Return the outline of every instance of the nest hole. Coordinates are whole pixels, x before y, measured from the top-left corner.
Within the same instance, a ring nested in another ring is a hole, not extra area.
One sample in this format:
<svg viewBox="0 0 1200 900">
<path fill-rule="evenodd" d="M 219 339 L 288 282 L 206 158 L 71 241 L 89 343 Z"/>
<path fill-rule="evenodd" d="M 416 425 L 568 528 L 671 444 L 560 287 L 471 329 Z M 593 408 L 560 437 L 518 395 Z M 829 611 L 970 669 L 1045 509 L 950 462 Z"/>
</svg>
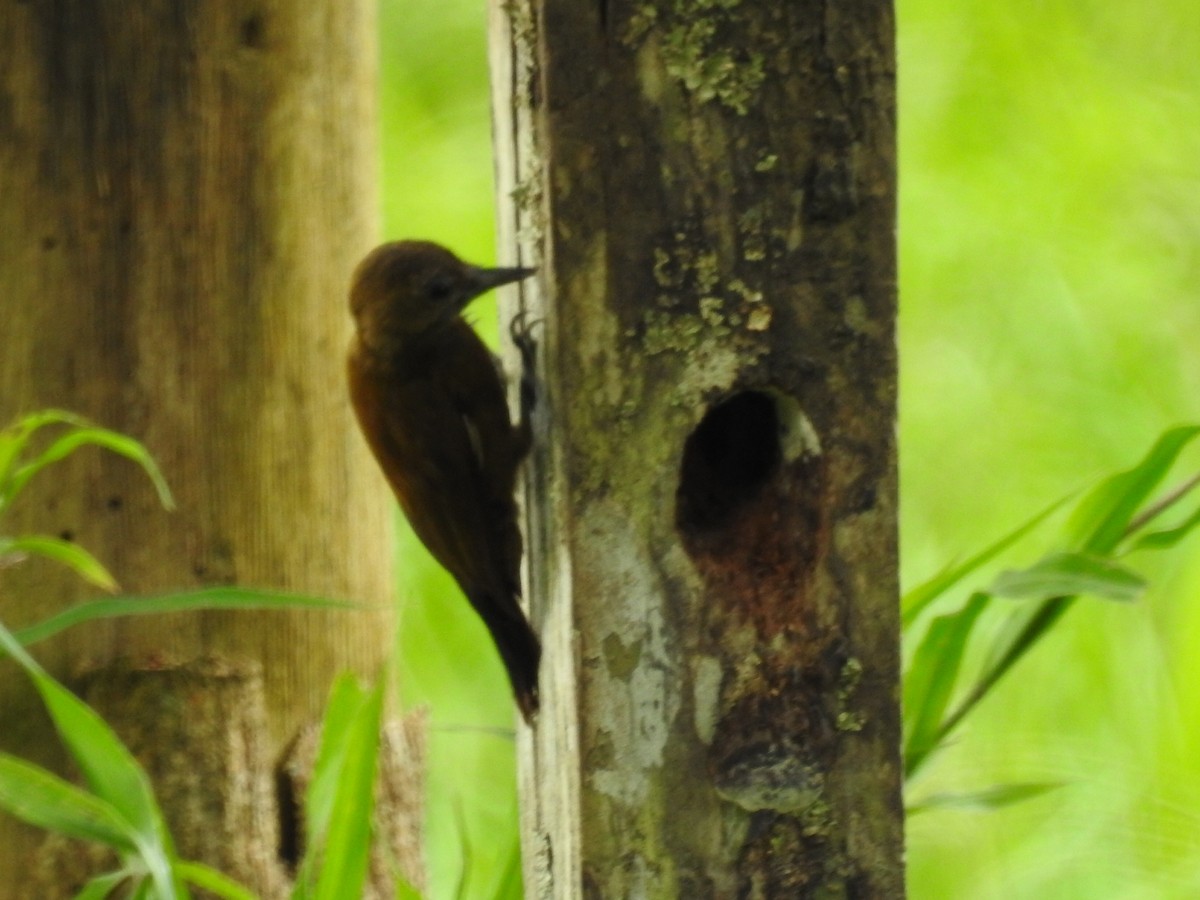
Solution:
<svg viewBox="0 0 1200 900">
<path fill-rule="evenodd" d="M 727 526 L 742 507 L 755 499 L 780 468 L 784 455 L 781 439 L 781 418 L 775 398 L 764 391 L 751 390 L 739 393 L 715 405 L 689 435 L 684 448 L 676 508 L 676 525 L 685 535 L 710 532 Z"/>
</svg>

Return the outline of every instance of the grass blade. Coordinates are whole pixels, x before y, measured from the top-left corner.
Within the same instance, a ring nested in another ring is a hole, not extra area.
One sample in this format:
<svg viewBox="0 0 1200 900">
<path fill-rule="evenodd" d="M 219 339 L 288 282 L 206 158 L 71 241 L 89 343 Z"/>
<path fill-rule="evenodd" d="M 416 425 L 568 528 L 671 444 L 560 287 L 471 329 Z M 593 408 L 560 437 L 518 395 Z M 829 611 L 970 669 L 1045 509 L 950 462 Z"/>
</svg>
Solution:
<svg viewBox="0 0 1200 900">
<path fill-rule="evenodd" d="M 91 424 L 81 417 L 62 410 L 48 409 L 25 416 L 0 431 L 0 511 L 4 510 L 15 496 L 16 492 L 11 484 L 17 467 L 17 462 L 32 436 L 37 430 L 45 426 L 55 424 L 65 424 L 81 427 L 87 427 Z"/>
<path fill-rule="evenodd" d="M 131 873 L 125 870 L 107 873 L 92 878 L 75 896 L 73 900 L 105 900 L 110 897 L 117 888 L 131 878 Z"/>
<path fill-rule="evenodd" d="M 520 844 L 518 835 L 514 834 L 509 851 L 506 856 L 503 871 L 495 890 L 495 898 L 520 898 L 524 896 L 523 889 L 523 874 L 521 865 Z"/>
<path fill-rule="evenodd" d="M 414 887 L 402 876 L 397 874 L 395 888 L 395 900 L 422 900 L 422 894 Z M 501 897 L 506 896 L 505 894 L 497 894 Z"/>
<path fill-rule="evenodd" d="M 340 737 L 351 729 L 365 699 L 365 690 L 351 673 L 344 673 L 335 681 L 322 725 L 321 738 L 306 801 L 306 808 L 310 841 L 322 841 L 329 826 L 337 783 L 344 761 L 347 747 Z"/>
<path fill-rule="evenodd" d="M 257 900 L 256 895 L 251 891 L 219 871 L 199 862 L 189 861 L 178 861 L 175 866 L 176 874 L 185 881 L 212 894 L 231 900 Z"/>
<path fill-rule="evenodd" d="M 14 632 L 18 641 L 27 646 L 55 635 L 73 626 L 103 619 L 127 616 L 224 609 L 256 610 L 313 609 L 352 609 L 361 608 L 357 603 L 279 591 L 260 590 L 237 587 L 217 587 L 182 593 L 141 597 L 133 596 L 106 598 L 85 602 L 69 608 L 43 621 Z"/>
<path fill-rule="evenodd" d="M 159 895 L 164 900 L 189 896 L 172 874 L 174 849 L 145 773 L 108 725 L 89 707 L 51 677 L 23 648 L 6 628 L 0 625 L 0 646 L 21 665 L 32 679 L 61 737 L 96 796 L 112 805 L 131 826 L 131 837 Z"/>
<path fill-rule="evenodd" d="M 1107 478 L 1081 501 L 1070 522 L 1070 530 L 1082 549 L 1095 554 L 1106 555 L 1116 549 L 1141 505 L 1170 469 L 1180 453 L 1200 432 L 1200 426 L 1190 425 L 1173 428 L 1161 435 L 1146 456 L 1133 468 Z"/>
<path fill-rule="evenodd" d="M 1058 597 L 1043 602 L 1027 619 L 1014 638 L 993 651 L 992 657 L 995 661 L 988 667 L 966 696 L 940 726 L 936 741 L 940 743 L 991 690 L 1016 663 L 1043 638 L 1073 604 L 1076 597 Z M 1024 611 L 1018 611 L 1015 616 L 1025 616 Z"/>
<path fill-rule="evenodd" d="M 66 565 L 91 584 L 111 592 L 117 589 L 118 585 L 111 573 L 88 551 L 79 545 L 54 537 L 39 535 L 28 535 L 19 537 L 0 540 L 0 554 L 14 553 L 38 555 Z"/>
<path fill-rule="evenodd" d="M 907 737 L 904 753 L 906 775 L 911 778 L 940 742 L 942 718 L 952 696 L 967 643 L 978 617 L 990 602 L 990 596 L 977 592 L 960 611 L 935 618 L 917 650 L 904 680 L 904 703 Z"/>
<path fill-rule="evenodd" d="M 305 798 L 306 850 L 297 875 L 293 900 L 313 897 L 316 884 L 316 877 L 333 813 L 338 784 L 345 762 L 348 746 L 340 737 L 350 731 L 365 701 L 366 691 L 351 673 L 343 673 L 335 681 L 330 694 L 321 728 L 320 740 L 307 793 Z"/>
<path fill-rule="evenodd" d="M 1130 550 L 1161 550 L 1173 547 L 1189 534 L 1200 522 L 1200 508 L 1198 508 L 1180 524 L 1175 527 L 1145 534 L 1138 537 L 1130 546 Z"/>
<path fill-rule="evenodd" d="M 1027 535 L 1061 507 L 1072 495 L 1068 494 L 1052 503 L 1025 522 L 961 564 L 949 567 L 925 582 L 906 592 L 902 600 L 902 622 L 904 627 L 910 626 L 929 604 L 968 575 L 985 565 Z"/>
<path fill-rule="evenodd" d="M 117 432 L 88 423 L 85 427 L 78 427 L 55 440 L 32 460 L 18 467 L 12 472 L 7 491 L 9 497 L 15 497 L 34 475 L 47 466 L 62 460 L 81 447 L 92 445 L 102 447 L 127 458 L 138 464 L 152 481 L 162 504 L 166 509 L 174 509 L 174 500 L 159 467 L 147 450 L 139 441 Z"/>
<path fill-rule="evenodd" d="M 375 686 L 365 693 L 356 715 L 346 732 L 337 736 L 345 747 L 330 811 L 329 826 L 324 844 L 322 864 L 314 895 L 319 900 L 336 900 L 340 898 L 361 896 L 369 865 L 375 780 L 384 690 L 382 677 Z"/>
<path fill-rule="evenodd" d="M 974 792 L 962 793 L 942 793 L 930 795 L 915 805 L 906 808 L 906 813 L 910 816 L 930 810 L 950 808 L 973 809 L 984 811 L 991 811 L 1041 796 L 1065 786 L 1064 782 L 1042 782 L 1040 783 L 1017 783 L 995 786 Z"/>
<path fill-rule="evenodd" d="M 1111 559 L 1086 553 L 1060 552 L 1048 555 L 1027 569 L 1001 572 L 989 590 L 993 595 L 1013 598 L 1046 600 L 1060 596 L 1089 595 L 1111 600 L 1130 602 L 1136 600 L 1146 586 L 1146 581 L 1140 576 Z"/>
<path fill-rule="evenodd" d="M 8 754 L 0 754 L 0 807 L 16 817 L 39 828 L 82 840 L 99 842 L 113 848 L 120 853 L 132 853 L 136 845 L 129 822 L 109 803 L 40 767 Z"/>
</svg>

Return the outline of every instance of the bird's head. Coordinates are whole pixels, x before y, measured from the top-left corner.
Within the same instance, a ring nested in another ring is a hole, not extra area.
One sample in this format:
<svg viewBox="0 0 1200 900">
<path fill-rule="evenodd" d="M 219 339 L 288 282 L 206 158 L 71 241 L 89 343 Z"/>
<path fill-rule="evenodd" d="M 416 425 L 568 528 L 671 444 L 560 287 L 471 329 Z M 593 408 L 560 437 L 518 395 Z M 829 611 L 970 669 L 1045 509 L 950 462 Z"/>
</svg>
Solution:
<svg viewBox="0 0 1200 900">
<path fill-rule="evenodd" d="M 401 241 L 381 245 L 365 257 L 355 270 L 350 291 L 350 307 L 361 341 L 373 352 L 384 353 L 402 347 L 411 340 L 433 334 L 455 319 L 473 299 L 493 288 L 523 279 L 536 271 L 528 268 L 485 268 L 469 265 L 438 244 L 422 241 Z"/>
</svg>

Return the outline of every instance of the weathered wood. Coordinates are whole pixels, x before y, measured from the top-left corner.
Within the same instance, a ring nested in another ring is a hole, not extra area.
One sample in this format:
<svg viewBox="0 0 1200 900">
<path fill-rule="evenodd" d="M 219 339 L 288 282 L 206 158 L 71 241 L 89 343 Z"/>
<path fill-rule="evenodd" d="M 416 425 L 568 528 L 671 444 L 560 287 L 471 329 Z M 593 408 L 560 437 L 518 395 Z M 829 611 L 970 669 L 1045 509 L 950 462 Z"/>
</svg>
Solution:
<svg viewBox="0 0 1200 900">
<path fill-rule="evenodd" d="M 0 421 L 47 406 L 64 407 L 143 440 L 166 474 L 179 508 L 165 513 L 143 474 L 127 461 L 97 450 L 84 450 L 32 483 L 5 531 L 67 536 L 94 551 L 132 594 L 226 584 L 280 588 L 364 602 L 365 611 L 181 615 L 120 620 L 78 628 L 36 650 L 52 672 L 68 678 L 82 665 L 96 671 L 117 657 L 175 665 L 202 658 L 261 664 L 266 713 L 261 749 L 272 766 L 301 727 L 319 717 L 333 673 L 348 667 L 373 676 L 392 647 L 390 501 L 350 415 L 343 368 L 350 323 L 345 306 L 349 272 L 377 238 L 374 4 L 362 0 L 257 4 L 30 0 L 6 5 L 0 35 Z M 52 563 L 35 560 L 4 570 L 0 617 L 12 627 L 38 621 L 91 592 Z M 7 664 L 0 668 L 0 739 L 6 751 L 52 760 L 56 743 L 25 679 Z M 0 818 L 0 872 L 19 873 L 26 863 L 30 834 Z M 19 878 L 0 879 L 0 897 L 24 896 Z"/>
<path fill-rule="evenodd" d="M 540 266 L 540 295 L 527 289 L 522 300 L 540 320 L 543 402 L 528 490 L 530 606 L 545 641 L 541 720 L 520 739 L 526 887 L 536 897 L 900 897 L 903 893 L 899 744 L 895 417 L 895 121 L 893 11 L 886 0 L 817 4 L 717 0 L 640 2 L 513 0 L 492 6 L 492 48 L 503 260 Z"/>
</svg>

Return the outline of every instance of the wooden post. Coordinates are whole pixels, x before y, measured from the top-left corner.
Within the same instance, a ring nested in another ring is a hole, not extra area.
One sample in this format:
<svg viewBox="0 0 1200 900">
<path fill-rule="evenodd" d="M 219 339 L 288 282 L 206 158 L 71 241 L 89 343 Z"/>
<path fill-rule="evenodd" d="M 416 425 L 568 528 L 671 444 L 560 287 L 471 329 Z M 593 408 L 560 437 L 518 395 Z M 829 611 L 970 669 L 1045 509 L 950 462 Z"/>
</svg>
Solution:
<svg viewBox="0 0 1200 900">
<path fill-rule="evenodd" d="M 492 3 L 492 52 L 503 260 L 540 266 L 540 291 L 522 298 L 542 327 L 540 364 L 544 395 L 527 495 L 530 599 L 534 619 L 545 639 L 542 718 L 520 745 L 526 885 L 533 898 L 903 896 L 896 531 L 895 122 L 893 11 L 887 0 L 840 3 L 512 0 Z"/>
<path fill-rule="evenodd" d="M 181 615 L 119 620 L 77 628 L 35 650 L 55 675 L 73 678 L 86 669 L 120 732 L 142 747 L 179 743 L 166 768 L 185 766 L 193 744 L 209 748 L 204 772 L 225 772 L 186 812 L 174 807 L 171 785 L 158 784 L 169 824 L 214 844 L 241 842 L 228 856 L 265 862 L 229 871 L 270 896 L 295 817 L 275 795 L 275 771 L 291 741 L 320 715 L 333 675 L 347 667 L 374 678 L 392 647 L 391 501 L 351 418 L 343 365 L 350 328 L 345 292 L 353 266 L 378 238 L 374 4 L 365 0 L 299 0 L 252 5 L 151 0 L 134 4 L 35 1 L 7 5 L 0 33 L 0 420 L 54 405 L 142 439 L 160 464 L 176 496 L 178 511 L 164 512 L 143 474 L 125 460 L 97 450 L 82 451 L 32 484 L 4 528 L 10 533 L 49 533 L 77 541 L 97 554 L 129 593 L 153 593 L 224 584 L 288 589 L 361 602 L 363 611 Z M 0 616 L 13 628 L 43 619 L 92 591 L 48 562 L 34 561 L 5 571 Z M 5 662 L 0 672 L 0 738 L 5 750 L 46 762 L 57 744 L 26 680 Z M 26 897 L 31 832 L 2 817 L 0 898 Z M 178 689 L 178 703 L 195 702 L 196 716 L 154 716 L 156 691 Z M 238 710 L 238 715 L 203 717 L 204 708 Z M 244 810 L 248 796 L 272 805 Z"/>
</svg>

